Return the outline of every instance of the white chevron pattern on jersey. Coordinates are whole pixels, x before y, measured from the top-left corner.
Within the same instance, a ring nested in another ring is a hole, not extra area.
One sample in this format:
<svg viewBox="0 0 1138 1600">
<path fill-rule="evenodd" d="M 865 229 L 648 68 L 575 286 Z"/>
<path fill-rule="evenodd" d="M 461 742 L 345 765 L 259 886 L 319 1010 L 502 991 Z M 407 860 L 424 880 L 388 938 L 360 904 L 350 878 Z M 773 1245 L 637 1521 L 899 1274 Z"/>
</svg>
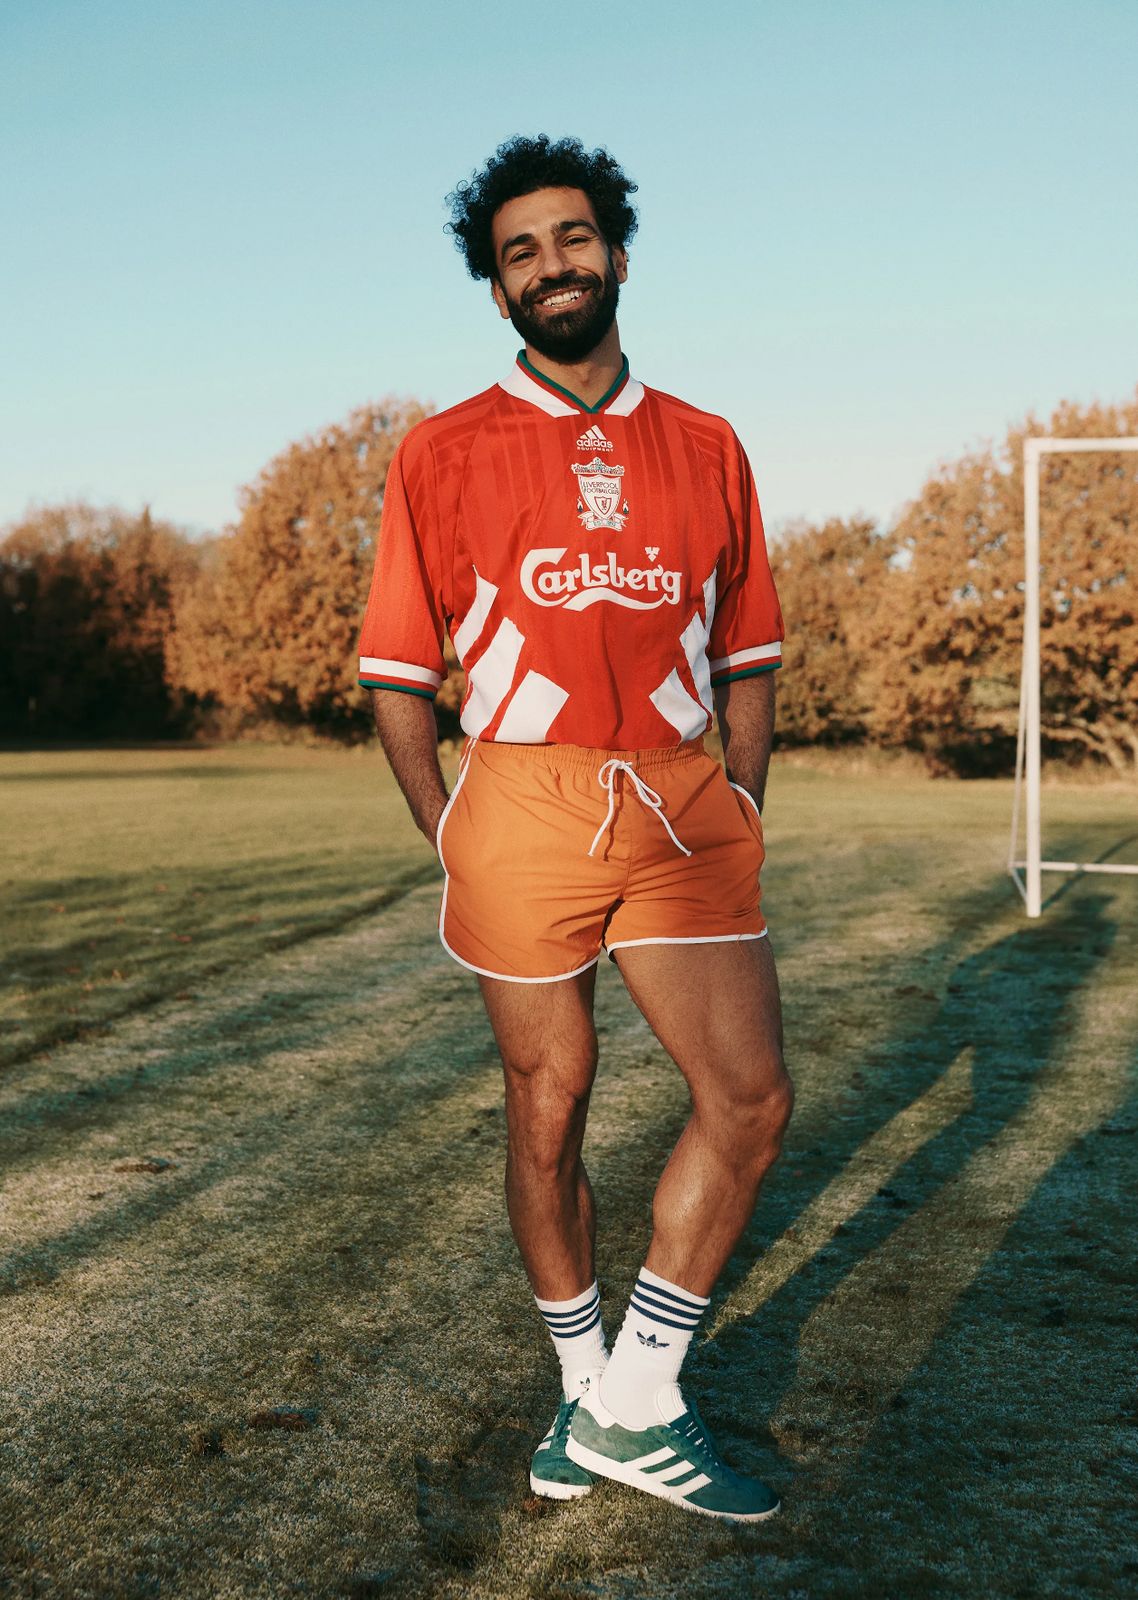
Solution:
<svg viewBox="0 0 1138 1600">
<path fill-rule="evenodd" d="M 707 646 L 715 613 L 716 597 L 716 572 L 714 567 L 703 585 L 704 613 L 702 618 L 696 613 L 680 638 L 701 703 L 710 712 L 713 707 L 711 688 L 711 669 L 707 654 Z"/>
<path fill-rule="evenodd" d="M 508 743 L 540 743 L 545 741 L 550 728 L 569 696 L 567 691 L 547 677 L 535 671 L 529 670 L 510 700 L 495 736 L 496 740 Z"/>
<path fill-rule="evenodd" d="M 676 669 L 672 669 L 668 676 L 649 696 L 652 703 L 663 718 L 675 728 L 681 739 L 687 740 L 697 738 L 704 732 L 707 725 L 707 710 L 694 699 L 683 683 Z"/>
<path fill-rule="evenodd" d="M 468 734 L 476 738 L 482 734 L 493 718 L 509 691 L 526 638 L 507 617 L 502 621 L 485 651 L 468 673 L 469 693 L 462 717 L 463 727 Z"/>
<path fill-rule="evenodd" d="M 683 739 L 697 738 L 703 734 L 707 725 L 707 714 L 712 711 L 711 670 L 706 651 L 715 610 L 716 596 L 716 572 L 713 568 L 703 585 L 704 614 L 695 613 L 681 635 L 680 639 L 699 697 L 698 707 L 675 668 L 649 696 L 660 715 L 674 727 Z"/>
<path fill-rule="evenodd" d="M 481 634 L 489 612 L 499 592 L 499 587 L 486 579 L 474 568 L 476 584 L 475 600 L 453 636 L 453 645 L 459 659 L 464 665 L 467 652 Z"/>
</svg>

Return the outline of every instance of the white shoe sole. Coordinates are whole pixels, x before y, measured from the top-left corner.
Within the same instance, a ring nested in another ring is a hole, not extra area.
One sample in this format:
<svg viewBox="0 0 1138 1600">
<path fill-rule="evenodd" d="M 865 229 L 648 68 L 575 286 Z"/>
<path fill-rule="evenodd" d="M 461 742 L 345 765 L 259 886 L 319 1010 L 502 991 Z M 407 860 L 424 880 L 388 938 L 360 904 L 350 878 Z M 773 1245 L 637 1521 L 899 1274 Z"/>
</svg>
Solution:
<svg viewBox="0 0 1138 1600">
<path fill-rule="evenodd" d="M 773 1516 L 780 1508 L 780 1501 L 767 1511 L 752 1513 L 735 1513 L 716 1510 L 696 1505 L 684 1499 L 681 1491 L 660 1480 L 657 1476 L 599 1454 L 581 1445 L 570 1436 L 566 1443 L 566 1454 L 577 1464 L 597 1475 L 609 1478 L 670 1502 L 689 1512 L 734 1522 L 758 1522 Z"/>
<path fill-rule="evenodd" d="M 579 1498 L 590 1493 L 593 1485 L 576 1485 L 556 1483 L 549 1480 L 540 1479 L 531 1471 L 529 1480 L 531 1489 L 538 1496 L 562 1501 Z"/>
</svg>

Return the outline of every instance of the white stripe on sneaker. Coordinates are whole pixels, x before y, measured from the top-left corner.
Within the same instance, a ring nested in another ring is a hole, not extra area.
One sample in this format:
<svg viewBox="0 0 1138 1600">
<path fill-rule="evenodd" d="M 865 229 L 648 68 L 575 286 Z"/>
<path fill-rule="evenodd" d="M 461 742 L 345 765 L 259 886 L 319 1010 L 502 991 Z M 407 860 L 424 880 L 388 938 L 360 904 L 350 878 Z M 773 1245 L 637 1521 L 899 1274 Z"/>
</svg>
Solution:
<svg viewBox="0 0 1138 1600">
<path fill-rule="evenodd" d="M 639 1470 L 667 1461 L 677 1455 L 676 1451 L 668 1447 L 664 1447 L 642 1457 L 634 1459 L 626 1463 L 629 1468 Z"/>
</svg>

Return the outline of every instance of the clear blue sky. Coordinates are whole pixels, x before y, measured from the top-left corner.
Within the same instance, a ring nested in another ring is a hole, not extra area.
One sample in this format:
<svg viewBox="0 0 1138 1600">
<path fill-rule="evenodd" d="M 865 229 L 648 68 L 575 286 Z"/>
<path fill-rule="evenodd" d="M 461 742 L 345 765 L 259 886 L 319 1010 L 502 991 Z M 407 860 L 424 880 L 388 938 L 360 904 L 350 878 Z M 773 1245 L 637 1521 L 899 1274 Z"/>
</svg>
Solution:
<svg viewBox="0 0 1138 1600">
<path fill-rule="evenodd" d="M 0 191 L 5 236 L 0 258 L 0 520 L 66 496 L 139 507 L 202 529 L 232 519 L 238 490 L 287 442 L 389 392 L 450 404 L 498 378 L 518 344 L 443 234 L 443 195 L 502 139 L 518 131 L 570 132 L 610 147 L 640 185 L 641 221 L 619 319 L 634 373 L 732 419 L 753 458 L 768 522 L 862 511 L 887 519 L 936 463 L 1065 398 L 1124 399 L 1138 385 L 1138 4 L 909 0 L 622 0 L 622 4 L 497 6 L 422 0 L 9 0 L 0 7 Z"/>
</svg>

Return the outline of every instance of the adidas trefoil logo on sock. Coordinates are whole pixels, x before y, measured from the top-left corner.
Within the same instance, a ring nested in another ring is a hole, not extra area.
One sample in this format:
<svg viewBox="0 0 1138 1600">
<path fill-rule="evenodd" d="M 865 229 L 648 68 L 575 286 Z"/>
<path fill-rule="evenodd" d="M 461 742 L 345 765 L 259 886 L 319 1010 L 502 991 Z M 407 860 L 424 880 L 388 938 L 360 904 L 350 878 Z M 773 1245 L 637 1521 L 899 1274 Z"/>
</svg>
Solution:
<svg viewBox="0 0 1138 1600">
<path fill-rule="evenodd" d="M 593 424 L 576 442 L 576 446 L 579 450 L 610 452 L 614 449 L 612 442 L 608 440 L 599 426 Z"/>
<path fill-rule="evenodd" d="M 669 1345 L 667 1341 L 658 1340 L 654 1333 L 649 1334 L 647 1337 L 637 1329 L 637 1339 L 644 1345 L 650 1348 L 657 1349 L 668 1348 Z"/>
</svg>

